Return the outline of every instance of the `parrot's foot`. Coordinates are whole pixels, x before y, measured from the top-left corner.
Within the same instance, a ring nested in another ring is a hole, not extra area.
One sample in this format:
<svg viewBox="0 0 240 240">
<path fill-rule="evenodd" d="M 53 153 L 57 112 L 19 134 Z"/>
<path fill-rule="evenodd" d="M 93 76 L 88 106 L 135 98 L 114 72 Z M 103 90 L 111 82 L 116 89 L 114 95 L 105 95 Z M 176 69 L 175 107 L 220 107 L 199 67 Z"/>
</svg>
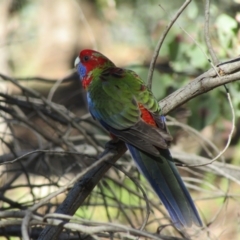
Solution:
<svg viewBox="0 0 240 240">
<path fill-rule="evenodd" d="M 105 144 L 105 149 L 114 150 L 112 151 L 117 151 L 117 145 L 116 145 L 119 141 L 119 139 L 117 138 L 115 138 L 109 141 Z"/>
</svg>

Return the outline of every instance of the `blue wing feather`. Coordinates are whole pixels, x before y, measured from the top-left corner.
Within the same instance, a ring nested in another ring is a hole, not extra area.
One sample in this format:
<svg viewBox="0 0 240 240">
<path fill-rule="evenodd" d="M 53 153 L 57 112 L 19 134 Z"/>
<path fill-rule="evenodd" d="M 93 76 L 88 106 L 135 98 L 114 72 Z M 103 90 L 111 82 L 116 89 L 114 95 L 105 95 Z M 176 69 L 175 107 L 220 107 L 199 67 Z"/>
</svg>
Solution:
<svg viewBox="0 0 240 240">
<path fill-rule="evenodd" d="M 151 185 L 154 190 L 157 194 L 168 211 L 174 224 L 178 229 L 182 229 L 184 227 L 190 227 L 194 223 L 198 226 L 202 226 L 202 223 L 192 199 L 179 174 L 168 149 L 160 149 L 161 157 L 152 156 L 142 151 L 130 144 L 126 144 L 133 158 L 139 169 Z"/>
</svg>

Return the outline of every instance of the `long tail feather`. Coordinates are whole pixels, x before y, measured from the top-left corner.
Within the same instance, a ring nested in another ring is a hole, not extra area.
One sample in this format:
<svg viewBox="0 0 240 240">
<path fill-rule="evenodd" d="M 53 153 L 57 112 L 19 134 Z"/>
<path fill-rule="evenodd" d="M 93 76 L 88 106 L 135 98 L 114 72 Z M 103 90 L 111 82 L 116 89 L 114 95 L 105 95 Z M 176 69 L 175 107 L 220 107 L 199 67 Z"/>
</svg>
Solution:
<svg viewBox="0 0 240 240">
<path fill-rule="evenodd" d="M 161 155 L 160 157 L 151 155 L 142 151 L 135 147 L 129 144 L 126 144 L 131 154 L 139 169 L 145 177 L 149 182 L 157 194 L 168 211 L 175 226 L 179 229 L 186 227 L 191 227 L 192 223 L 196 224 L 198 226 L 202 226 L 202 223 L 196 208 L 192 199 L 180 176 L 176 167 L 172 160 L 171 154 L 168 149 L 159 149 Z"/>
</svg>

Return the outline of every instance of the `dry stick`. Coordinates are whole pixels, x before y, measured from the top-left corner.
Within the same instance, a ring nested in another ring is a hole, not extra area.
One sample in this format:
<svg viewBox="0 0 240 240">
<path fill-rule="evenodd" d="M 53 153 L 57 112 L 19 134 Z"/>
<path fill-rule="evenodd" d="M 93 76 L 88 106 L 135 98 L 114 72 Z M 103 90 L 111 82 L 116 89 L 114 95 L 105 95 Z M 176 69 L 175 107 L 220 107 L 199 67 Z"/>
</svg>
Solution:
<svg viewBox="0 0 240 240">
<path fill-rule="evenodd" d="M 47 214 L 45 219 L 48 221 L 44 224 L 50 224 L 53 226 L 64 225 L 64 228 L 71 230 L 73 230 L 87 234 L 92 235 L 97 233 L 106 232 L 116 232 L 123 233 L 123 239 L 127 238 L 128 239 L 137 239 L 132 237 L 134 236 L 144 237 L 148 239 L 163 240 L 183 240 L 182 238 L 166 237 L 162 237 L 158 235 L 149 233 L 123 225 L 114 223 L 109 223 L 97 222 L 84 219 L 76 218 L 63 214 L 58 214 Z M 4 228 L 8 226 L 15 226 L 21 224 L 21 220 L 8 220 L 0 222 L 0 228 Z M 43 218 L 39 218 L 37 215 L 33 215 L 33 220 L 28 224 L 31 226 L 42 225 Z M 89 239 L 85 234 L 84 240 Z M 72 220 L 74 222 L 67 223 Z M 60 238 L 63 239 L 70 239 L 68 238 Z M 82 238 L 77 238 L 80 239 Z"/>
<path fill-rule="evenodd" d="M 69 182 L 64 186 L 59 188 L 58 190 L 41 199 L 40 201 L 28 209 L 32 210 L 30 211 L 35 211 L 40 207 L 50 201 L 51 199 L 64 192 L 74 184 L 86 174 L 96 167 L 98 166 L 100 167 L 102 163 L 115 156 L 116 152 L 108 151 L 106 150 L 100 159 L 92 164 L 81 172 Z"/>
<path fill-rule="evenodd" d="M 32 215 L 32 212 L 31 211 L 27 211 L 24 217 L 22 222 L 21 227 L 22 236 L 24 240 L 30 240 L 28 232 L 29 223 L 31 219 Z"/>
<path fill-rule="evenodd" d="M 106 181 L 105 184 L 105 186 L 108 187 L 109 192 L 110 192 L 113 197 L 113 199 L 116 203 L 120 213 L 121 211 L 123 216 L 126 220 L 126 223 L 130 223 L 129 224 L 132 228 L 136 228 L 135 227 L 133 223 L 133 221 L 131 221 L 131 219 L 125 211 L 125 209 L 123 205 L 122 205 L 120 201 L 117 201 L 117 196 L 115 192 L 109 185 Z"/>
<path fill-rule="evenodd" d="M 61 221 L 65 220 L 72 221 L 69 225 L 72 224 L 76 224 L 75 226 L 78 224 L 84 224 L 85 227 L 91 231 L 90 233 L 102 231 L 109 231 L 106 229 L 104 229 L 104 225 L 106 227 L 112 227 L 112 230 L 108 230 L 111 231 L 115 231 L 126 232 L 136 236 L 143 236 L 148 237 L 152 239 L 156 239 L 160 240 L 161 239 L 165 239 L 165 237 L 156 236 L 152 234 L 147 233 L 140 230 L 134 229 L 121 224 L 113 223 L 99 222 L 80 218 L 76 217 L 69 216 L 62 214 L 46 214 L 45 219 L 52 220 L 53 222 L 56 221 Z M 167 236 L 166 239 L 170 240 Z M 96 228 L 99 227 L 99 230 Z M 84 230 L 83 228 L 83 232 L 85 232 Z M 127 236 L 130 237 L 132 236 Z"/>
<path fill-rule="evenodd" d="M 200 141 L 207 143 L 217 154 L 219 151 L 219 150 L 215 144 L 207 138 L 202 135 L 201 133 L 188 125 L 180 122 L 174 118 L 169 116 L 167 116 L 167 120 L 171 120 L 171 122 L 168 121 L 167 124 L 167 126 L 178 126 L 185 130 L 186 131 L 196 136 L 199 140 Z M 204 147 L 206 152 L 206 145 L 205 147 L 203 145 L 203 149 Z M 224 160 L 223 156 L 222 159 L 223 160 Z"/>
<path fill-rule="evenodd" d="M 21 229 L 21 223 L 17 223 L 19 224 L 12 224 L 9 226 L 5 226 L 0 228 L 0 236 L 10 236 L 14 238 L 7 238 L 10 239 L 24 239 L 22 238 Z M 64 232 L 59 236 L 59 240 L 74 240 L 79 239 L 76 237 L 80 235 L 77 232 L 73 233 L 70 237 L 69 230 L 68 232 Z M 43 228 L 44 227 L 33 226 L 32 229 L 30 236 L 31 239 L 37 239 Z M 87 238 L 89 239 L 84 239 L 87 240 L 95 240 L 93 239 Z"/>
<path fill-rule="evenodd" d="M 89 36 L 89 39 L 93 47 L 93 49 L 97 50 L 97 43 L 95 38 L 91 27 L 87 20 L 87 19 L 84 14 L 84 12 L 83 12 L 81 7 L 80 4 L 75 1 L 74 2 L 78 9 L 80 13 L 79 17 L 80 19 L 83 23 L 84 24 Z M 83 29 L 79 29 L 80 33 L 82 30 Z"/>
<path fill-rule="evenodd" d="M 36 132 L 42 136 L 47 140 L 57 145 L 58 146 L 63 147 L 63 144 L 61 140 L 57 139 L 52 136 L 48 134 L 43 130 L 35 124 L 34 124 L 31 122 L 26 118 L 20 115 L 13 112 L 10 113 L 10 114 L 13 118 L 18 120 L 23 123 L 31 129 Z"/>
<path fill-rule="evenodd" d="M 73 215 L 75 212 L 81 205 L 86 198 L 91 192 L 92 190 L 100 180 L 106 172 L 112 165 L 114 163 L 125 153 L 126 149 L 125 144 L 120 140 L 116 145 L 117 152 L 105 161 L 98 165 L 82 177 L 82 179 L 78 180 L 68 194 L 66 198 L 56 211 L 56 213 L 59 213 Z M 57 239 L 64 226 L 60 225 L 56 227 L 46 227 L 43 231 L 39 237 L 39 239 L 50 240 Z M 106 149 L 101 156 L 103 157 L 110 153 L 112 150 Z"/>
<path fill-rule="evenodd" d="M 112 222 L 112 218 L 110 212 L 109 213 L 109 208 L 111 208 L 111 206 L 112 205 L 108 204 L 107 197 L 105 193 L 104 192 L 104 185 L 106 181 L 105 182 L 106 175 L 104 179 L 102 182 L 99 182 L 98 187 L 100 191 L 100 195 L 102 196 L 103 204 L 101 205 L 100 203 L 100 207 L 101 206 L 104 206 L 107 218 L 109 222 Z M 89 201 L 87 202 L 85 202 L 85 204 L 90 206 L 89 202 L 91 202 Z M 95 204 L 94 202 L 92 206 L 97 206 L 96 202 Z M 117 207 L 115 206 L 114 206 L 115 209 Z M 91 196 L 91 198 L 95 198 L 93 197 Z M 113 208 L 113 204 L 112 206 Z"/>
<path fill-rule="evenodd" d="M 96 144 L 87 134 L 85 130 L 81 128 L 79 124 L 78 124 L 70 117 L 55 106 L 56 105 L 52 103 L 45 98 L 40 94 L 32 89 L 27 88 L 18 83 L 18 81 L 13 78 L 0 74 L 0 76 L 3 80 L 7 80 L 11 82 L 18 87 L 24 92 L 26 92 L 35 97 L 41 99 L 44 104 L 50 107 L 50 109 L 51 109 L 56 112 L 67 121 L 80 132 L 91 145 L 99 152 L 98 146 Z"/>
<path fill-rule="evenodd" d="M 121 232 L 127 234 L 128 240 L 133 236 L 140 236 L 145 237 L 149 239 L 164 240 L 171 240 L 167 237 L 162 237 L 146 232 L 119 224 L 113 223 L 109 223 L 99 222 L 78 218 L 62 214 L 52 213 L 54 214 L 48 214 L 43 218 L 36 215 L 32 215 L 32 221 L 28 224 L 31 226 L 38 225 L 42 225 L 44 220 L 46 221 L 45 225 L 50 224 L 53 226 L 64 225 L 65 230 L 66 229 L 78 231 L 83 233 L 91 235 L 102 232 Z M 12 220 L 8 220 L 0 221 L 0 228 L 5 228 L 9 226 L 15 226 L 21 224 L 21 220 Z M 16 213 L 15 215 L 12 211 L 11 214 L 0 214 L 5 218 L 11 217 L 16 217 Z M 22 211 L 17 217 L 23 218 L 26 213 Z M 183 240 L 179 238 L 172 238 L 170 239 Z M 67 237 L 60 239 L 68 239 Z M 27 237 L 23 240 L 28 239 Z M 90 239 L 88 238 L 82 238 L 85 239 Z M 67 222 L 72 221 L 69 223 Z"/>
<path fill-rule="evenodd" d="M 190 163 L 194 162 L 198 163 L 193 166 L 206 167 L 204 166 L 208 165 L 208 168 L 201 168 L 204 169 L 206 171 L 223 176 L 228 179 L 233 180 L 231 181 L 235 182 L 240 185 L 240 168 L 238 167 L 232 166 L 232 165 L 219 162 L 217 162 L 213 165 L 214 164 L 209 165 L 210 159 L 203 157 L 191 154 L 188 153 L 188 154 L 176 151 L 172 151 L 172 156 L 175 158 L 187 163 L 185 166 L 191 166 Z M 206 163 L 204 164 L 198 164 L 202 162 Z"/>
<path fill-rule="evenodd" d="M 58 154 L 63 154 L 61 155 L 71 154 L 83 156 L 83 157 L 94 158 L 94 155 L 85 154 L 73 151 L 63 151 L 47 150 L 43 150 L 39 149 L 39 150 L 30 151 L 30 152 L 23 151 L 21 156 L 18 157 L 12 160 L 8 160 L 3 162 L 0 162 L 0 165 L 7 164 L 11 164 L 24 158 L 28 156 L 29 155 L 35 154 L 38 153 L 42 153 L 55 154 L 53 155 Z"/>
<path fill-rule="evenodd" d="M 75 147 L 71 142 L 66 140 L 63 136 L 64 133 L 55 125 L 57 124 L 55 124 L 50 121 L 49 120 L 42 112 L 37 109 L 34 108 L 34 109 L 36 113 L 39 117 L 41 119 L 55 131 L 56 138 L 55 136 L 55 138 L 63 140 L 62 141 L 63 146 L 65 144 L 67 147 L 73 151 L 74 151 L 78 152 L 77 151 Z"/>
<path fill-rule="evenodd" d="M 146 217 L 145 217 L 141 227 L 140 230 L 143 230 L 145 227 L 149 218 L 150 212 L 150 206 L 148 198 L 144 190 L 140 184 L 136 181 L 135 180 L 134 178 L 129 175 L 131 174 L 127 174 L 129 173 L 123 169 L 122 169 L 118 166 L 115 164 L 114 167 L 118 169 L 118 170 L 123 172 L 133 183 L 134 181 L 134 183 L 141 191 L 143 195 L 143 197 L 146 203 Z"/>
<path fill-rule="evenodd" d="M 219 77 L 215 70 L 211 69 L 196 78 L 183 87 L 177 90 L 160 101 L 159 102 L 162 111 L 161 111 L 163 115 L 167 115 L 171 111 L 175 109 L 184 103 L 197 96 L 207 92 L 219 86 L 235 81 L 240 80 L 240 58 L 238 57 L 220 64 L 218 64 L 216 68 L 221 77 Z"/>
<path fill-rule="evenodd" d="M 204 30 L 205 40 L 207 47 L 212 59 L 213 63 L 212 65 L 210 61 L 210 63 L 213 67 L 219 77 L 220 77 L 220 73 L 216 70 L 215 65 L 217 64 L 218 60 L 213 49 L 210 39 L 209 32 L 209 0 L 206 0 L 205 9 L 205 23 Z M 227 97 L 230 107 L 232 115 L 232 127 L 228 137 L 228 140 L 226 145 L 222 151 L 207 164 L 209 164 L 213 163 L 215 161 L 225 153 L 225 152 L 228 148 L 230 144 L 235 127 L 235 112 L 232 103 L 231 97 L 229 93 L 228 88 L 224 85 L 227 95 Z M 196 165 L 191 165 L 192 167 L 196 167 Z"/>
<path fill-rule="evenodd" d="M 187 0 L 181 7 L 177 12 L 176 14 L 170 22 L 163 33 L 162 33 L 160 38 L 155 48 L 153 56 L 151 60 L 151 61 L 148 74 L 147 81 L 149 89 L 151 89 L 152 85 L 153 72 L 155 67 L 156 61 L 159 54 L 159 52 L 164 40 L 172 26 L 181 14 L 191 1 L 192 0 Z"/>
<path fill-rule="evenodd" d="M 205 42 L 207 46 L 208 50 L 210 54 L 214 65 L 217 65 L 218 61 L 218 60 L 213 49 L 210 39 L 209 34 L 209 14 L 210 16 L 209 11 L 209 0 L 205 0 L 205 17 L 204 34 Z"/>
<path fill-rule="evenodd" d="M 66 77 L 62 78 L 54 82 L 53 86 L 51 87 L 49 92 L 47 98 L 48 101 L 52 101 L 54 94 L 59 87 L 65 79 L 65 78 Z M 70 77 L 72 74 L 71 72 Z"/>
<path fill-rule="evenodd" d="M 211 164 L 224 154 L 225 152 L 228 148 L 231 142 L 232 137 L 235 129 L 235 113 L 232 103 L 231 98 L 229 93 L 227 93 L 228 100 L 229 102 L 232 115 L 232 127 L 230 133 L 228 137 L 228 139 L 227 143 L 222 151 L 218 152 L 220 153 L 210 161 L 208 163 L 202 164 L 192 165 L 188 165 L 188 167 L 198 167 L 205 166 Z"/>
<path fill-rule="evenodd" d="M 219 217 L 222 211 L 225 206 L 226 205 L 222 204 L 218 210 L 217 212 L 212 218 L 206 225 L 208 227 L 212 225 L 215 221 L 217 219 L 219 219 Z M 224 203 L 227 201 L 229 196 L 228 195 L 229 190 L 230 186 L 229 181 L 228 182 L 228 186 L 227 191 L 224 195 L 224 198 L 223 203 Z M 221 215 L 220 219 L 223 220 L 223 218 Z M 209 228 L 207 228 L 207 231 L 209 231 Z"/>
<path fill-rule="evenodd" d="M 208 224 L 206 225 L 209 226 L 214 223 L 217 218 L 219 218 L 220 215 L 224 207 L 226 208 L 227 206 L 224 204 L 222 204 L 218 211 L 217 212 L 212 218 Z M 228 194 L 230 189 L 230 181 L 228 180 L 227 190 L 226 190 L 223 202 L 224 203 L 227 202 L 228 198 Z M 226 218 L 229 218 L 225 215 L 227 214 L 224 214 L 224 218 L 226 221 Z M 223 219 L 222 221 L 224 221 Z"/>
</svg>

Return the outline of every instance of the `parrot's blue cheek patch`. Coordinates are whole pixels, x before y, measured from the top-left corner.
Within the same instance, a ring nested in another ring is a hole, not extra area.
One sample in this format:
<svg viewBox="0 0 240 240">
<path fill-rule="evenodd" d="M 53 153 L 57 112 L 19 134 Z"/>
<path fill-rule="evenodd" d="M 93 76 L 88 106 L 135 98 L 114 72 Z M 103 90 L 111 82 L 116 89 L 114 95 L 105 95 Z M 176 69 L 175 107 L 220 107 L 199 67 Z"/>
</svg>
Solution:
<svg viewBox="0 0 240 240">
<path fill-rule="evenodd" d="M 78 68 L 77 66 L 77 70 L 81 80 L 83 79 L 83 78 L 86 74 L 86 67 L 81 64 L 83 63 L 79 63 Z"/>
</svg>

